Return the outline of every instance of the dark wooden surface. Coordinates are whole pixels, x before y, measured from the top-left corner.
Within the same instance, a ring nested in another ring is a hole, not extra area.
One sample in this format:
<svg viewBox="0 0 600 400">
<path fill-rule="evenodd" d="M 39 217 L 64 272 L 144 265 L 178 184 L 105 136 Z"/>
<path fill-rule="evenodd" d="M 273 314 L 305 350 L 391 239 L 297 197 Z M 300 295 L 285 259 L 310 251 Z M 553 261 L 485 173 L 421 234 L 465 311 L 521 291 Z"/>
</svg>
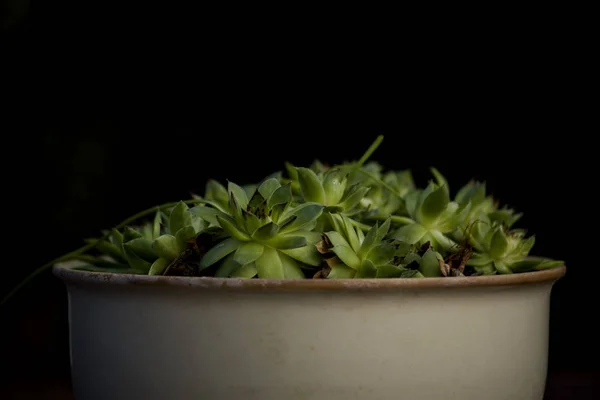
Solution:
<svg viewBox="0 0 600 400">
<path fill-rule="evenodd" d="M 543 400 L 596 400 L 600 399 L 600 372 L 596 373 L 573 373 L 554 373 L 549 375 L 547 383 L 546 394 Z M 74 400 L 69 380 L 59 381 L 24 384 L 15 383 L 9 384 L 0 388 L 0 399 L 5 400 L 18 400 L 22 399 L 27 400 Z"/>
</svg>

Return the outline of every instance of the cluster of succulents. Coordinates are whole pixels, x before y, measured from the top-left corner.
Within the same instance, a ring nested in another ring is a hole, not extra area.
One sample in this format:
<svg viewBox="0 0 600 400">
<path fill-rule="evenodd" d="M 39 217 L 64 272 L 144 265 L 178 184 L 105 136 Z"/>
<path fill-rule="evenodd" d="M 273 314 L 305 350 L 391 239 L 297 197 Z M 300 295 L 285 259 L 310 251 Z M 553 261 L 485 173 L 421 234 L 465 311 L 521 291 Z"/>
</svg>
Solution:
<svg viewBox="0 0 600 400">
<path fill-rule="evenodd" d="M 471 181 L 452 195 L 447 181 L 437 169 L 431 168 L 431 179 L 423 189 L 416 186 L 410 170 L 386 171 L 379 163 L 366 161 L 376 147 L 375 143 L 359 161 L 330 166 L 317 161 L 308 167 L 298 167 L 285 163 L 285 173 L 277 172 L 258 183 L 242 186 L 229 182 L 225 185 L 210 179 L 204 194 L 157 210 L 152 221 L 106 232 L 102 239 L 89 239 L 93 252 L 75 256 L 81 263 L 78 269 L 123 273 L 161 275 L 211 276 L 219 278 L 304 279 L 414 278 L 520 273 L 562 266 L 561 261 L 528 256 L 536 238 L 513 226 L 522 215 L 506 207 L 487 194 L 484 182 Z"/>
</svg>

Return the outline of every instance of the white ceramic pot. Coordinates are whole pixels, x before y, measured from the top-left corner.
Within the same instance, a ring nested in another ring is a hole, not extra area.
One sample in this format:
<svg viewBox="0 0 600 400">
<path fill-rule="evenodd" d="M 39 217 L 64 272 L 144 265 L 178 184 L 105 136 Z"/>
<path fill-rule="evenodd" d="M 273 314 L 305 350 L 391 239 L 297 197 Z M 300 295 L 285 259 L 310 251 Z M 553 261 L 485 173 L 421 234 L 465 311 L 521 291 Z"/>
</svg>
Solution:
<svg viewBox="0 0 600 400">
<path fill-rule="evenodd" d="M 550 295 L 553 283 L 565 273 L 565 267 L 540 272 L 484 277 L 358 280 L 250 280 L 121 275 L 70 270 L 67 266 L 55 266 L 54 273 L 66 282 L 68 288 L 72 376 L 76 400 L 171 400 L 250 400 L 349 399 L 542 400 L 546 381 Z"/>
</svg>

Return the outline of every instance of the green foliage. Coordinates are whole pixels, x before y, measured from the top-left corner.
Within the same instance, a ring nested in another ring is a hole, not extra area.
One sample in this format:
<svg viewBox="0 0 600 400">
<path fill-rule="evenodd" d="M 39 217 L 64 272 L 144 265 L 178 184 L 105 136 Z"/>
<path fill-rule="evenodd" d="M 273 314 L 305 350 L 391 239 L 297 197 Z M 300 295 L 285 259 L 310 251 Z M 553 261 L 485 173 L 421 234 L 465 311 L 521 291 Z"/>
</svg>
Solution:
<svg viewBox="0 0 600 400">
<path fill-rule="evenodd" d="M 203 196 L 194 195 L 193 199 L 157 208 L 152 220 L 140 225 L 128 224 L 106 233 L 102 238 L 88 240 L 87 252 L 80 252 L 71 257 L 82 261 L 81 270 L 158 275 L 186 274 L 245 279 L 300 279 L 311 278 L 344 279 L 452 277 L 471 275 L 518 273 L 556 267 L 563 263 L 551 259 L 529 257 L 536 238 L 514 227 L 522 215 L 505 206 L 487 194 L 484 182 L 470 181 L 453 195 L 446 179 L 437 169 L 431 168 L 432 179 L 422 188 L 416 185 L 410 170 L 387 170 L 377 162 L 367 160 L 382 141 L 380 136 L 359 161 L 330 166 L 317 160 L 307 168 L 285 162 L 285 175 L 277 172 L 259 182 L 241 186 L 233 182 L 222 183 L 212 180 L 207 182 Z"/>
</svg>

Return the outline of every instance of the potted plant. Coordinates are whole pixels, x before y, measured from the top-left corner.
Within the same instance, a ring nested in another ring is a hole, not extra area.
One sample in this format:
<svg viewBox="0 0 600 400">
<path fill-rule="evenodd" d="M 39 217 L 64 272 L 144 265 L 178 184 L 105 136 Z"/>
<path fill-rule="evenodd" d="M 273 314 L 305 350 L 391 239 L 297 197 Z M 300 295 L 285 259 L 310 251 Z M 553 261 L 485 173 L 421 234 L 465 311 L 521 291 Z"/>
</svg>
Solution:
<svg viewBox="0 0 600 400">
<path fill-rule="evenodd" d="M 276 173 L 255 184 L 243 186 L 208 181 L 204 195 L 146 210 L 130 218 L 79 249 L 41 267 L 31 277 L 51 266 L 68 288 L 72 375 L 76 399 L 429 399 L 543 399 L 547 361 L 549 302 L 552 284 L 565 273 L 564 262 L 530 255 L 535 238 L 515 226 L 521 215 L 486 194 L 485 183 L 472 181 L 453 193 L 444 176 L 432 167 L 432 179 L 423 189 L 416 186 L 409 171 L 387 171 L 368 159 L 384 138 L 379 137 L 358 161 L 332 166 L 315 161 L 309 168 L 286 165 L 285 173 Z"/>
</svg>

